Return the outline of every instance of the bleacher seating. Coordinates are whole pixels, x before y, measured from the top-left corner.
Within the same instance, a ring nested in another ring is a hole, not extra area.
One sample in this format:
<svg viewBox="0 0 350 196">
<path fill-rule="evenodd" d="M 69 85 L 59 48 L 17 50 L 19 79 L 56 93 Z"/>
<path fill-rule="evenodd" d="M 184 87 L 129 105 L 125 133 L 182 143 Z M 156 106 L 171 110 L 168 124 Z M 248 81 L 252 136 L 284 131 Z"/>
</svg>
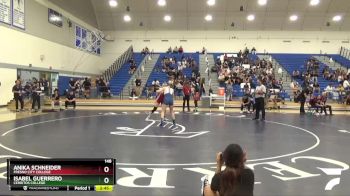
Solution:
<svg viewBox="0 0 350 196">
<path fill-rule="evenodd" d="M 243 97 L 244 94 L 242 88 L 241 90 L 241 86 L 237 84 L 235 84 L 233 85 L 233 89 L 232 96 L 235 97 Z M 260 59 L 259 58 L 256 54 L 248 54 L 248 60 L 254 62 Z M 214 57 L 215 63 L 219 57 L 225 54 L 223 53 L 211 53 Z M 226 88 L 226 83 L 224 82 L 220 82 L 219 85 L 221 87 Z M 254 76 L 253 78 L 253 84 L 256 85 L 257 81 L 257 80 Z M 227 53 L 230 54 L 235 54 L 233 53 Z"/>
<path fill-rule="evenodd" d="M 307 69 L 305 65 L 308 59 L 311 59 L 312 56 L 316 56 L 317 55 L 309 54 L 272 54 L 272 56 L 279 64 L 285 68 L 291 76 L 294 70 L 300 70 L 298 71 L 303 72 Z M 328 84 L 333 82 L 325 80 L 322 75 L 322 71 L 326 65 L 320 62 L 319 72 L 319 76 L 317 79 L 320 86 L 321 90 L 325 89 Z M 297 82 L 301 85 L 304 81 L 301 79 L 296 79 Z"/>
<path fill-rule="evenodd" d="M 65 95 L 65 92 L 68 88 L 69 90 L 69 83 L 71 77 L 72 79 L 73 77 L 74 81 L 84 79 L 80 77 L 64 76 L 59 76 L 58 83 L 59 94 L 62 96 Z"/>
<path fill-rule="evenodd" d="M 328 55 L 333 58 L 332 59 L 340 64 L 344 67 L 348 69 L 350 68 L 350 60 L 342 56 L 337 54 L 332 54 L 334 55 Z"/>
<path fill-rule="evenodd" d="M 126 62 L 111 79 L 109 82 L 110 84 L 110 89 L 112 94 L 116 96 L 118 96 L 122 91 L 125 86 L 131 77 L 132 75 L 128 73 L 130 68 L 130 63 L 128 62 Z M 137 68 L 139 67 L 145 56 L 144 56 L 140 53 L 134 53 L 133 55 Z"/>
<path fill-rule="evenodd" d="M 157 79 L 160 83 L 161 84 L 168 81 L 168 74 L 161 71 L 162 61 L 164 57 L 168 57 L 171 58 L 175 57 L 177 61 L 181 60 L 182 55 L 184 55 L 184 57 L 192 56 L 197 63 L 198 67 L 199 65 L 199 54 L 195 53 L 189 53 L 177 54 L 173 54 L 161 53 L 157 62 L 156 63 L 154 68 L 147 81 L 146 86 L 146 87 L 150 86 L 155 79 Z M 186 77 L 187 78 L 191 78 L 192 74 L 192 68 L 185 68 L 183 71 L 183 72 Z M 176 65 L 172 65 L 176 67 L 177 67 L 177 63 Z"/>
</svg>

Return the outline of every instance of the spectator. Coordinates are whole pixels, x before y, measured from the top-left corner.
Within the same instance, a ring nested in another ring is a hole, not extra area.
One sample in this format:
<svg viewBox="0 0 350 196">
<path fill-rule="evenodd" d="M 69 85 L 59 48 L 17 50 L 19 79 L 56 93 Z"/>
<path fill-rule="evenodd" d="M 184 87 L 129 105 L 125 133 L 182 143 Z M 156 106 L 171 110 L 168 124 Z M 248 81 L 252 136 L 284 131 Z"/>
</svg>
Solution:
<svg viewBox="0 0 350 196">
<path fill-rule="evenodd" d="M 178 51 L 181 55 L 183 52 L 183 47 L 181 45 L 178 50 Z"/>
<path fill-rule="evenodd" d="M 233 89 L 232 81 L 231 80 L 228 80 L 227 84 L 226 82 L 226 100 L 228 101 L 232 101 Z"/>
<path fill-rule="evenodd" d="M 167 51 L 168 54 L 172 53 L 172 48 L 170 46 Z"/>
<path fill-rule="evenodd" d="M 130 95 L 131 99 L 132 98 L 138 97 L 137 96 L 135 88 L 132 88 Z"/>
<path fill-rule="evenodd" d="M 190 108 L 189 104 L 191 92 L 191 88 L 188 82 L 186 81 L 183 86 L 183 113 L 185 110 L 185 102 L 187 102 L 187 111 L 190 112 Z"/>
<path fill-rule="evenodd" d="M 206 54 L 207 52 L 206 48 L 204 46 L 202 49 L 202 54 Z"/>
<path fill-rule="evenodd" d="M 40 95 L 42 91 L 40 86 L 39 83 L 35 83 L 32 90 L 32 110 L 34 110 L 34 112 L 38 112 L 36 111 L 40 110 L 41 106 L 40 99 Z M 35 105 L 37 104 L 37 109 L 35 109 Z"/>
<path fill-rule="evenodd" d="M 21 85 L 21 82 L 18 78 L 16 81 L 16 84 L 13 86 L 12 91 L 13 92 L 16 105 L 16 112 L 17 112 L 21 111 L 18 109 L 18 102 L 20 102 L 21 109 L 23 112 L 24 108 L 23 93 L 23 89 Z"/>
<path fill-rule="evenodd" d="M 348 96 L 347 94 L 346 101 L 345 100 L 346 104 L 346 105 L 350 105 L 350 93 Z"/>
<path fill-rule="evenodd" d="M 73 78 L 70 78 L 69 85 L 70 89 L 68 90 L 73 91 L 77 90 L 75 89 L 76 87 L 76 80 L 75 82 Z"/>
<path fill-rule="evenodd" d="M 254 46 L 251 50 L 251 52 L 254 56 L 256 54 L 256 50 Z"/>
<path fill-rule="evenodd" d="M 252 170 L 245 167 L 245 163 L 247 159 L 246 154 L 238 144 L 229 144 L 223 153 L 221 152 L 217 153 L 216 160 L 217 164 L 216 173 L 212 179 L 211 184 L 204 187 L 204 196 L 215 196 L 219 195 L 224 196 L 235 196 L 233 195 L 242 196 L 253 196 L 254 182 L 254 174 Z M 222 172 L 222 167 L 225 163 L 226 168 Z"/>
<path fill-rule="evenodd" d="M 317 94 L 320 93 L 321 90 L 320 87 L 319 83 L 316 81 L 313 85 L 313 89 L 314 91 L 313 92 Z"/>
<path fill-rule="evenodd" d="M 295 94 L 296 92 L 299 88 L 299 86 L 297 82 L 296 81 L 292 81 L 290 85 L 290 87 L 293 93 Z"/>
<path fill-rule="evenodd" d="M 72 91 L 70 91 L 66 97 L 65 104 L 65 109 L 67 109 L 69 105 L 72 105 L 74 110 L 76 107 L 76 102 L 75 93 Z"/>
<path fill-rule="evenodd" d="M 59 92 L 57 88 L 54 90 L 53 96 L 52 94 L 51 105 L 52 110 L 54 110 L 55 106 L 58 106 L 60 111 L 61 109 L 62 111 L 60 100 Z"/>
<path fill-rule="evenodd" d="M 349 80 L 347 79 L 343 81 L 343 86 L 345 90 L 349 90 L 350 87 Z"/>
<path fill-rule="evenodd" d="M 142 81 L 140 77 L 137 77 L 135 80 L 135 84 L 138 88 L 139 87 L 142 85 Z"/>
<path fill-rule="evenodd" d="M 294 70 L 292 74 L 293 78 L 296 79 L 300 77 L 300 72 L 298 70 Z"/>
<path fill-rule="evenodd" d="M 136 64 L 133 62 L 134 63 L 130 63 L 130 65 L 129 74 L 132 75 L 134 74 L 137 68 Z"/>
<path fill-rule="evenodd" d="M 159 88 L 160 87 L 160 83 L 158 79 L 154 79 L 154 81 L 152 83 L 153 89 L 154 87 L 154 92 L 156 92 Z"/>
<path fill-rule="evenodd" d="M 336 90 L 338 94 L 339 99 L 339 103 L 343 103 L 344 101 L 343 96 L 344 98 L 345 93 L 345 89 L 343 85 L 341 84 L 339 84 Z"/>
<path fill-rule="evenodd" d="M 91 85 L 92 87 L 90 80 L 91 79 L 86 78 L 85 79 L 82 85 L 84 90 L 84 95 L 85 99 L 89 98 L 90 97 Z"/>
<path fill-rule="evenodd" d="M 209 95 L 210 97 L 213 93 L 213 91 L 210 85 L 209 88 Z"/>
</svg>

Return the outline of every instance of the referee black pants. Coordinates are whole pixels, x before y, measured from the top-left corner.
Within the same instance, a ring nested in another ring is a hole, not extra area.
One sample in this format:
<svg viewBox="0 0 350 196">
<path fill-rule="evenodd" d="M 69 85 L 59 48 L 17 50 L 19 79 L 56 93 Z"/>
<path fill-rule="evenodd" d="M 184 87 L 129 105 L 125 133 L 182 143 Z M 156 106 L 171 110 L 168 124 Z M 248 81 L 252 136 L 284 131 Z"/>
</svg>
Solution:
<svg viewBox="0 0 350 196">
<path fill-rule="evenodd" d="M 263 97 L 258 97 L 260 98 L 256 98 L 256 114 L 255 118 L 258 119 L 259 119 L 260 111 L 262 112 L 262 119 L 265 119 L 265 102 Z"/>
</svg>

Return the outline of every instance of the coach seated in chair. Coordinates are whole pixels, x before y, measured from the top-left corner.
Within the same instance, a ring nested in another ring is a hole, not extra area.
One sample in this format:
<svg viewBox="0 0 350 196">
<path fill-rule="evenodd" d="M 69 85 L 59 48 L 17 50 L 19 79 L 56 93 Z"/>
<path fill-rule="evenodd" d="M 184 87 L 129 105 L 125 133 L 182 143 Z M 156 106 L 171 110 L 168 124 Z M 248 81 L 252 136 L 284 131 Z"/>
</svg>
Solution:
<svg viewBox="0 0 350 196">
<path fill-rule="evenodd" d="M 217 166 L 215 175 L 212 179 L 211 184 L 204 184 L 204 196 L 249 196 L 253 196 L 254 182 L 254 174 L 252 170 L 245 167 L 245 163 L 247 159 L 246 154 L 238 144 L 231 144 L 226 147 L 225 151 L 217 153 L 216 160 Z M 221 169 L 224 164 L 227 167 L 223 170 Z"/>
<path fill-rule="evenodd" d="M 310 107 L 316 109 L 316 113 L 317 111 L 318 113 L 320 108 L 321 112 L 320 111 L 321 115 L 324 110 L 326 114 L 325 108 L 321 103 L 319 99 L 317 98 L 318 97 L 313 95 L 311 99 L 310 98 L 309 103 Z"/>
<path fill-rule="evenodd" d="M 72 105 L 74 110 L 76 107 L 76 102 L 75 93 L 72 91 L 70 91 L 66 97 L 65 104 L 65 109 L 67 109 L 69 105 Z"/>
<path fill-rule="evenodd" d="M 329 109 L 330 115 L 333 115 L 332 111 L 332 107 L 333 106 L 329 105 L 326 104 L 327 100 L 327 93 L 325 92 L 323 92 L 321 97 L 321 95 L 319 95 L 318 99 L 321 105 L 324 107 L 325 115 L 327 115 L 327 108 Z"/>
</svg>

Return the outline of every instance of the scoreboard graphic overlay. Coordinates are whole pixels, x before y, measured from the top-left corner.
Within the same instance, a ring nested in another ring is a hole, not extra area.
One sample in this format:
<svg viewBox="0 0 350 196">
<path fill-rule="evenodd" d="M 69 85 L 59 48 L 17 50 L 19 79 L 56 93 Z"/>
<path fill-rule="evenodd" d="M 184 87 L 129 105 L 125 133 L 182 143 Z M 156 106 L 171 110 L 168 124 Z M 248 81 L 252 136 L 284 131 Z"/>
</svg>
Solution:
<svg viewBox="0 0 350 196">
<path fill-rule="evenodd" d="M 113 186 L 116 182 L 115 167 L 116 160 L 111 158 L 106 158 L 102 159 L 7 159 L 7 183 L 12 191 L 113 191 Z"/>
</svg>

